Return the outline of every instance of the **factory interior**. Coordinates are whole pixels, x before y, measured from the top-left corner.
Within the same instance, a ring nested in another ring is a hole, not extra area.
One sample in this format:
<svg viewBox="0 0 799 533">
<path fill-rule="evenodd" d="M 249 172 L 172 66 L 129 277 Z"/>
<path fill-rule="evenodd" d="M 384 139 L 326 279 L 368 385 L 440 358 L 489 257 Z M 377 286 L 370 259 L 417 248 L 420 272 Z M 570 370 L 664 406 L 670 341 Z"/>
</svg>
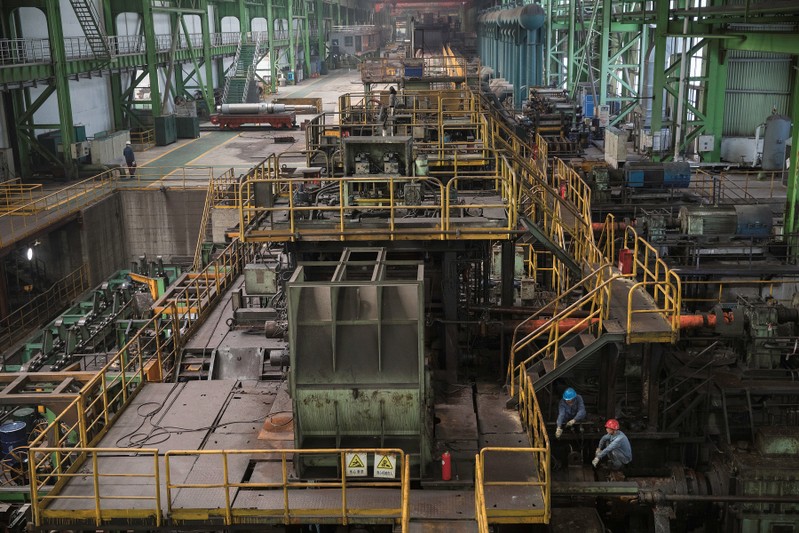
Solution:
<svg viewBox="0 0 799 533">
<path fill-rule="evenodd" d="M 799 161 L 799 2 L 774 0 L 0 0 L 0 523 L 6 532 L 195 531 L 314 533 L 453 533 L 580 532 L 799 533 Z"/>
</svg>

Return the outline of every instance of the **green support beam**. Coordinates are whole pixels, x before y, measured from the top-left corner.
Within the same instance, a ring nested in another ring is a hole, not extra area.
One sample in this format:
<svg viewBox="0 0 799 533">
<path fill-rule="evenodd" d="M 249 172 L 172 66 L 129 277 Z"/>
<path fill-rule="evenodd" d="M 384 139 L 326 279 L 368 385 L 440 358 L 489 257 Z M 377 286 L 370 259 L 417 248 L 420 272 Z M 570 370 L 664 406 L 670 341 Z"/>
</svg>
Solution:
<svg viewBox="0 0 799 533">
<path fill-rule="evenodd" d="M 64 37 L 60 14 L 60 0 L 47 0 L 46 9 L 48 15 L 48 34 L 51 45 L 51 51 L 55 76 L 54 81 L 56 96 L 58 103 L 58 108 L 63 156 L 64 169 L 67 177 L 72 178 L 77 178 L 77 167 L 70 155 L 70 146 L 75 142 L 74 131 L 74 122 L 72 113 L 69 83 L 65 66 L 66 62 L 66 52 L 64 46 Z"/>
<path fill-rule="evenodd" d="M 787 187 L 787 194 L 785 214 L 785 232 L 788 237 L 789 251 L 789 260 L 794 264 L 799 263 L 799 164 L 799 75 L 794 67 L 793 74 L 793 83 L 791 109 L 791 115 L 793 124 L 792 133 L 792 144 L 790 156 L 790 168 L 788 172 Z"/>
</svg>

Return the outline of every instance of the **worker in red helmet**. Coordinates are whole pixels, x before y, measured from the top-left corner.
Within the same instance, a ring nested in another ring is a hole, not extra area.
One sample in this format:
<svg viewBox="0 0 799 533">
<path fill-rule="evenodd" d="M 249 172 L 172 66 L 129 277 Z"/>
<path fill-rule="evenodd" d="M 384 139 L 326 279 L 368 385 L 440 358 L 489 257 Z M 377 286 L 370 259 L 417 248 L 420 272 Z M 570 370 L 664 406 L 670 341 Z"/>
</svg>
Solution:
<svg viewBox="0 0 799 533">
<path fill-rule="evenodd" d="M 606 433 L 600 440 L 592 464 L 596 468 L 602 459 L 607 458 L 610 469 L 614 471 L 619 471 L 632 460 L 632 456 L 631 445 L 627 436 L 620 430 L 619 422 L 615 419 L 608 419 L 605 425 Z"/>
</svg>

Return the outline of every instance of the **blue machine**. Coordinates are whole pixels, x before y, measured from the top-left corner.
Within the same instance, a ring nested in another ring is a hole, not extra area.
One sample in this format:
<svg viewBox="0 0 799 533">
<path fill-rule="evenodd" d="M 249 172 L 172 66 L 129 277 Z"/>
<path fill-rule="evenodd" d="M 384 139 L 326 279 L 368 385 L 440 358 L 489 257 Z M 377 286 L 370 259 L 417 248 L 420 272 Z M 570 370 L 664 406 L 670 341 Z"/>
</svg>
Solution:
<svg viewBox="0 0 799 533">
<path fill-rule="evenodd" d="M 690 185 L 691 174 L 690 165 L 686 162 L 654 163 L 644 162 L 631 162 L 624 165 L 625 186 L 633 188 L 663 189 L 686 188 Z"/>
<path fill-rule="evenodd" d="M 27 423 L 20 421 L 5 423 L 0 428 L 0 452 L 4 461 L 14 449 L 28 444 L 28 438 Z"/>
</svg>

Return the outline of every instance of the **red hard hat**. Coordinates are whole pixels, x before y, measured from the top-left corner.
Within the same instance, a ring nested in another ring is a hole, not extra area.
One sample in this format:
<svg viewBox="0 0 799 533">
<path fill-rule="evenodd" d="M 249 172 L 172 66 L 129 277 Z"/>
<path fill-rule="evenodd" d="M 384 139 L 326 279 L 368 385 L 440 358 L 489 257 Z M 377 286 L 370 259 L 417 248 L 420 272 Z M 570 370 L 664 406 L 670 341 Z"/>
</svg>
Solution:
<svg viewBox="0 0 799 533">
<path fill-rule="evenodd" d="M 619 422 L 615 419 L 608 419 L 605 425 L 605 429 L 606 428 L 614 430 L 619 430 L 620 426 L 619 427 Z"/>
</svg>

